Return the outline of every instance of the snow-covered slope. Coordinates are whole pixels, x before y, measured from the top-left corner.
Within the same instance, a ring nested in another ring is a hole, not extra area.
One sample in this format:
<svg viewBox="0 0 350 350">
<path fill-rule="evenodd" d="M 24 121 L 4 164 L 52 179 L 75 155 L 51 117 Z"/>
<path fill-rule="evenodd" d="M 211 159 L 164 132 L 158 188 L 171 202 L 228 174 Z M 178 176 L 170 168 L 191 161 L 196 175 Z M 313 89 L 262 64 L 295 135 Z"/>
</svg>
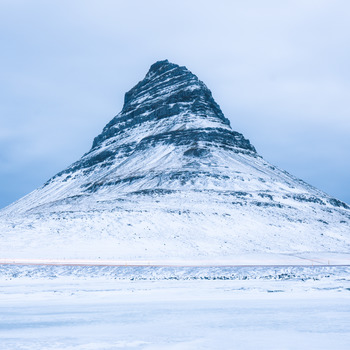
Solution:
<svg viewBox="0 0 350 350">
<path fill-rule="evenodd" d="M 33 257 L 153 259 L 161 258 L 228 257 L 244 253 L 326 251 L 350 252 L 350 209 L 348 205 L 331 197 L 265 161 L 256 151 L 252 144 L 239 133 L 233 131 L 205 84 L 184 67 L 163 60 L 153 64 L 144 79 L 126 94 L 123 110 L 106 125 L 101 134 L 95 138 L 91 150 L 75 163 L 56 175 L 39 188 L 0 212 L 0 241 L 1 257 Z"/>
</svg>

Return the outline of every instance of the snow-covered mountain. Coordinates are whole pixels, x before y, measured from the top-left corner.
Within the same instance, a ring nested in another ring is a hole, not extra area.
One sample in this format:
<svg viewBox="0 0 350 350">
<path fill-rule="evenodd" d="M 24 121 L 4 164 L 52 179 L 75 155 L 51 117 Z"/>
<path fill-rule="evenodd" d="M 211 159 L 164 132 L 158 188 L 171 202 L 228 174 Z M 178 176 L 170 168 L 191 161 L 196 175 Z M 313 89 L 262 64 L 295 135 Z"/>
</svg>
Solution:
<svg viewBox="0 0 350 350">
<path fill-rule="evenodd" d="M 328 195 L 270 164 L 259 155 L 252 144 L 241 134 L 231 129 L 229 121 L 223 114 L 208 88 L 190 70 L 164 60 L 153 64 L 144 79 L 127 93 L 122 111 L 107 124 L 100 135 L 95 138 L 91 149 L 79 160 L 47 181 L 44 185 L 6 208 L 0 211 L 0 257 L 39 257 L 141 259 L 207 257 L 231 257 L 236 254 L 267 252 L 350 252 L 350 206 Z"/>
</svg>

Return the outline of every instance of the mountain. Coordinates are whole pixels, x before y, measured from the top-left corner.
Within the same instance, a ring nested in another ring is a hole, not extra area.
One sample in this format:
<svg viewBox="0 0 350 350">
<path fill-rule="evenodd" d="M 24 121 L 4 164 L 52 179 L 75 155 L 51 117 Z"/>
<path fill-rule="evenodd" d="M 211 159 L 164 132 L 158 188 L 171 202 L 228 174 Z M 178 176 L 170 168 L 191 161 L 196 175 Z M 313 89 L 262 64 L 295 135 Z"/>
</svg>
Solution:
<svg viewBox="0 0 350 350">
<path fill-rule="evenodd" d="M 92 148 L 77 161 L 50 179 L 41 187 L 0 211 L 0 252 L 2 257 L 71 258 L 141 259 L 229 258 L 244 253 L 350 252 L 350 210 L 349 206 L 270 164 L 259 155 L 253 145 L 241 134 L 233 130 L 206 85 L 187 69 L 164 60 L 153 64 L 143 80 L 126 93 L 122 111 L 110 121 L 93 141 Z"/>
</svg>

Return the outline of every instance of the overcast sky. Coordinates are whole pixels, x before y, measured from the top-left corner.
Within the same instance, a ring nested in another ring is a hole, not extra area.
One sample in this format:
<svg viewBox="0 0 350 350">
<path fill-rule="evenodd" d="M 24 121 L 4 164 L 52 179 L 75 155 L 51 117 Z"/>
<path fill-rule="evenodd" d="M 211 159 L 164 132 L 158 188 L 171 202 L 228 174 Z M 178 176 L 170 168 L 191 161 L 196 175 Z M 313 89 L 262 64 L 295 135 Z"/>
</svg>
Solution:
<svg viewBox="0 0 350 350">
<path fill-rule="evenodd" d="M 122 109 L 124 93 L 142 79 L 153 62 L 166 58 L 175 63 L 186 66 L 209 87 L 226 117 L 230 119 L 232 128 L 247 137 L 265 159 L 333 196 L 350 203 L 350 2 L 333 0 L 255 1 L 190 1 L 144 1 L 86 1 L 30 1 L 0 0 L 0 208 L 35 189 L 56 173 L 69 165 L 90 149 L 93 139 L 110 119 Z"/>
</svg>

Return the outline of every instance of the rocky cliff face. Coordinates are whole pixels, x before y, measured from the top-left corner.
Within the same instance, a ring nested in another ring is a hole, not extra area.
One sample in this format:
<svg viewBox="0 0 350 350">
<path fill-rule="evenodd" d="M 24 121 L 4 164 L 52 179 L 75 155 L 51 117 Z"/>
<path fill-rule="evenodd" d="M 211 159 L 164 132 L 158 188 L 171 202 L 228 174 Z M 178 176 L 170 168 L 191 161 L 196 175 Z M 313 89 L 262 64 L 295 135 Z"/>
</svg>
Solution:
<svg viewBox="0 0 350 350">
<path fill-rule="evenodd" d="M 266 162 L 256 151 L 253 145 L 239 133 L 233 131 L 207 86 L 186 68 L 162 60 L 152 65 L 145 78 L 126 94 L 122 111 L 107 124 L 100 135 L 94 139 L 91 150 L 79 160 L 52 178 L 40 188 L 0 212 L 1 227 L 2 254 L 43 255 L 89 257 L 100 256 L 118 258 L 213 256 L 229 256 L 244 252 L 349 251 L 350 241 L 350 211 L 348 205 L 333 198 Z M 9 236 L 17 238 L 9 243 Z"/>
<path fill-rule="evenodd" d="M 195 158 L 203 158 L 210 155 L 210 148 L 219 147 L 237 152 L 256 153 L 255 149 L 246 138 L 237 132 L 232 131 L 229 123 L 214 100 L 209 89 L 194 75 L 184 67 L 180 67 L 167 61 L 161 61 L 152 65 L 144 80 L 138 83 L 135 87 L 125 94 L 124 106 L 121 112 L 106 125 L 101 134 L 95 138 L 91 150 L 72 166 L 57 175 L 54 179 L 65 174 L 71 174 L 83 169 L 84 175 L 94 172 L 97 167 L 113 167 L 132 156 L 134 157 L 150 149 L 164 146 L 170 150 L 178 147 L 184 150 L 184 163 L 188 163 Z M 96 182 L 91 182 L 87 189 L 94 190 L 105 185 L 104 178 Z M 120 175 L 114 171 L 111 177 L 113 178 Z M 196 172 L 193 168 L 192 177 L 196 177 Z M 144 172 L 143 177 L 149 175 Z M 163 175 L 162 170 L 158 175 Z"/>
</svg>

